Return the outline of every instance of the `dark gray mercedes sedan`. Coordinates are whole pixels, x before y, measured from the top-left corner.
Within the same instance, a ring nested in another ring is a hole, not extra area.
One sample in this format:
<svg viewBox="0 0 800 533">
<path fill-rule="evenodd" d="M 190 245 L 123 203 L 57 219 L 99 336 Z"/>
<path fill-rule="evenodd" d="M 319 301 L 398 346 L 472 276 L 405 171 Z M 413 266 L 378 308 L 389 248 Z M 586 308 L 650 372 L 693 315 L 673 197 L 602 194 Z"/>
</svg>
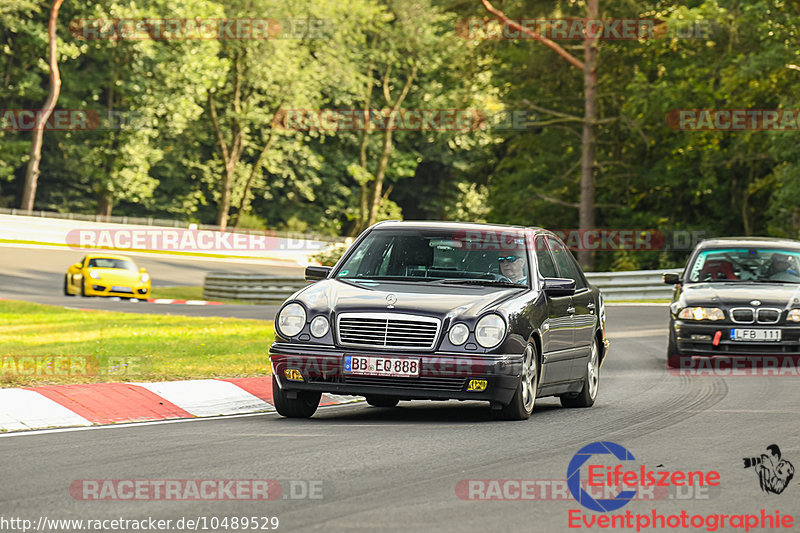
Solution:
<svg viewBox="0 0 800 533">
<path fill-rule="evenodd" d="M 608 351 L 603 300 L 597 288 L 588 283 L 577 262 L 556 235 L 544 229 L 494 225 L 430 222 L 381 222 L 364 231 L 334 267 L 308 266 L 305 279 L 316 282 L 294 294 L 283 304 L 276 317 L 276 342 L 269 348 L 273 375 L 273 401 L 279 414 L 289 417 L 311 417 L 318 407 L 322 393 L 364 396 L 372 406 L 393 407 L 401 400 L 475 400 L 488 402 L 496 418 L 518 420 L 530 418 L 537 397 L 558 396 L 565 407 L 590 407 L 598 394 L 600 368 Z"/>
</svg>

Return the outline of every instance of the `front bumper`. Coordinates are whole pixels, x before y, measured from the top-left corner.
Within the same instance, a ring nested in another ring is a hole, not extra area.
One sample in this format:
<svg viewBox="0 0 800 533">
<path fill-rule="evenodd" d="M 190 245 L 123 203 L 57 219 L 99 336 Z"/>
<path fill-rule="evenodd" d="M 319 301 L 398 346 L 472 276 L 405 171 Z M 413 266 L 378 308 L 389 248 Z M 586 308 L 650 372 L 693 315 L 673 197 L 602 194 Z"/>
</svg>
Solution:
<svg viewBox="0 0 800 533">
<path fill-rule="evenodd" d="M 469 354 L 392 352 L 349 350 L 311 346 L 300 346 L 287 343 L 274 343 L 270 348 L 270 359 L 273 375 L 281 389 L 302 391 L 301 390 L 360 396 L 374 395 L 408 400 L 419 399 L 442 400 L 452 399 L 496 402 L 506 404 L 510 402 L 519 383 L 522 367 L 522 355 L 473 355 Z M 357 376 L 345 373 L 343 369 L 344 355 L 379 356 L 420 359 L 420 377 Z M 468 391 L 467 387 L 471 379 L 487 380 L 487 387 L 481 391 Z M 303 374 L 304 381 L 289 381 L 284 374 L 285 369 L 297 369 Z"/>
<path fill-rule="evenodd" d="M 114 296 L 131 298 L 146 299 L 150 297 L 151 289 L 149 285 L 140 284 L 132 285 L 112 285 L 101 281 L 91 280 L 91 283 L 87 283 L 85 292 L 87 296 Z"/>
<path fill-rule="evenodd" d="M 791 326 L 781 323 L 772 325 L 762 324 L 704 323 L 698 323 L 680 320 L 675 320 L 672 326 L 678 348 L 682 354 L 693 355 L 723 355 L 800 354 L 800 326 Z M 773 342 L 762 342 L 736 341 L 731 339 L 731 332 L 732 328 L 759 329 L 781 329 L 781 341 Z M 717 332 L 721 332 L 718 345 L 713 345 L 713 340 Z"/>
</svg>

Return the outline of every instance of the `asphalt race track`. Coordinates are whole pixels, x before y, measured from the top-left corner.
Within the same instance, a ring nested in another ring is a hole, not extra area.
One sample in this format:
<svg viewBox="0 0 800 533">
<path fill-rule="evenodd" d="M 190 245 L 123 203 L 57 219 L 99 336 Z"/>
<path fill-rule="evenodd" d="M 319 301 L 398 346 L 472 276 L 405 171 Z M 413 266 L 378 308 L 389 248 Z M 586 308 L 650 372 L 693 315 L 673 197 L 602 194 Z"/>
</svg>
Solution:
<svg viewBox="0 0 800 533">
<path fill-rule="evenodd" d="M 718 471 L 721 485 L 695 491 L 662 493 L 659 500 L 634 500 L 615 513 L 698 514 L 779 513 L 800 521 L 800 472 L 781 495 L 762 493 L 755 471 L 743 468 L 743 457 L 759 457 L 769 444 L 779 444 L 785 458 L 800 468 L 800 395 L 797 377 L 679 377 L 666 372 L 664 362 L 666 311 L 662 305 L 609 307 L 608 321 L 612 352 L 601 372 L 599 399 L 593 408 L 568 410 L 553 399 L 538 400 L 532 419 L 522 422 L 493 422 L 484 404 L 403 402 L 395 409 L 374 408 L 362 403 L 320 409 L 311 420 L 287 420 L 271 414 L 83 430 L 0 436 L 3 482 L 0 486 L 1 515 L 38 521 L 39 517 L 89 519 L 179 519 L 249 517 L 279 517 L 279 531 L 523 531 L 540 532 L 569 531 L 569 511 L 580 512 L 585 519 L 604 515 L 586 510 L 571 498 L 517 501 L 475 501 L 456 489 L 471 480 L 564 480 L 570 459 L 584 445 L 601 440 L 617 442 L 636 456 L 631 471 L 642 465 L 653 471 Z M 284 492 L 275 501 L 82 501 L 71 496 L 68 489 L 75 480 L 141 479 L 148 480 L 222 480 L 255 478 L 281 480 Z M 744 531 L 726 526 L 719 531 Z"/>
<path fill-rule="evenodd" d="M 63 277 L 70 264 L 77 262 L 84 256 L 84 252 L 52 247 L 40 248 L 0 245 L 0 297 L 38 303 L 90 309 L 145 313 L 248 318 L 272 320 L 278 310 L 278 305 L 224 305 L 202 306 L 157 304 L 142 302 L 132 303 L 123 299 L 69 297 L 62 295 Z M 231 261 L 139 253 L 130 255 L 138 265 L 147 269 L 153 280 L 153 286 L 202 285 L 206 273 L 210 271 L 226 271 L 267 274 L 278 276 L 303 277 L 302 267 L 277 262 Z"/>
</svg>

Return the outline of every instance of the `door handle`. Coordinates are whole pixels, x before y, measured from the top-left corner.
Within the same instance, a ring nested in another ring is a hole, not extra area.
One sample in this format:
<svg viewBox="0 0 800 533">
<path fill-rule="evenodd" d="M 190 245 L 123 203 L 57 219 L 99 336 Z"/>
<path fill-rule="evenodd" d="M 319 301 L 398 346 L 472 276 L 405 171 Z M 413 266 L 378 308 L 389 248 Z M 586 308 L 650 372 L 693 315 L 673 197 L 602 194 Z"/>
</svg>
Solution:
<svg viewBox="0 0 800 533">
<path fill-rule="evenodd" d="M 587 304 L 587 308 L 588 308 L 590 313 L 593 314 L 595 311 L 595 304 L 592 302 L 591 302 Z"/>
<path fill-rule="evenodd" d="M 575 308 L 576 307 L 570 306 L 567 308 L 567 312 L 571 315 L 574 315 L 576 311 Z"/>
</svg>

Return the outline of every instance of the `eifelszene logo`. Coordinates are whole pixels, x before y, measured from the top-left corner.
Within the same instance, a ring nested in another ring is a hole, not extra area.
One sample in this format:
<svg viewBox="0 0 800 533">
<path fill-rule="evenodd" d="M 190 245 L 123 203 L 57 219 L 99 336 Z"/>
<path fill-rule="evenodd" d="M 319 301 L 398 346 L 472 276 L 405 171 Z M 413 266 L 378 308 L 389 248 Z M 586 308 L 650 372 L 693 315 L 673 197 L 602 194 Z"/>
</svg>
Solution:
<svg viewBox="0 0 800 533">
<path fill-rule="evenodd" d="M 743 458 L 744 468 L 753 468 L 759 477 L 759 481 L 762 491 L 773 494 L 781 494 L 789 484 L 793 477 L 794 473 L 794 467 L 790 462 L 782 458 L 780 449 L 777 444 L 772 444 L 766 447 L 768 454 L 763 454 L 759 457 L 753 457 Z"/>
<path fill-rule="evenodd" d="M 573 498 L 581 505 L 593 511 L 605 513 L 619 509 L 635 499 L 639 488 L 654 487 L 695 487 L 720 486 L 720 474 L 716 471 L 684 471 L 652 470 L 641 464 L 627 469 L 622 463 L 611 466 L 602 463 L 614 458 L 621 463 L 635 461 L 633 454 L 621 445 L 607 441 L 598 441 L 583 447 L 573 457 L 568 466 L 567 475 L 567 486 Z M 595 499 L 584 487 L 580 469 L 586 465 L 586 486 L 591 488 L 596 487 L 610 488 L 614 490 L 619 490 L 613 498 Z"/>
</svg>

